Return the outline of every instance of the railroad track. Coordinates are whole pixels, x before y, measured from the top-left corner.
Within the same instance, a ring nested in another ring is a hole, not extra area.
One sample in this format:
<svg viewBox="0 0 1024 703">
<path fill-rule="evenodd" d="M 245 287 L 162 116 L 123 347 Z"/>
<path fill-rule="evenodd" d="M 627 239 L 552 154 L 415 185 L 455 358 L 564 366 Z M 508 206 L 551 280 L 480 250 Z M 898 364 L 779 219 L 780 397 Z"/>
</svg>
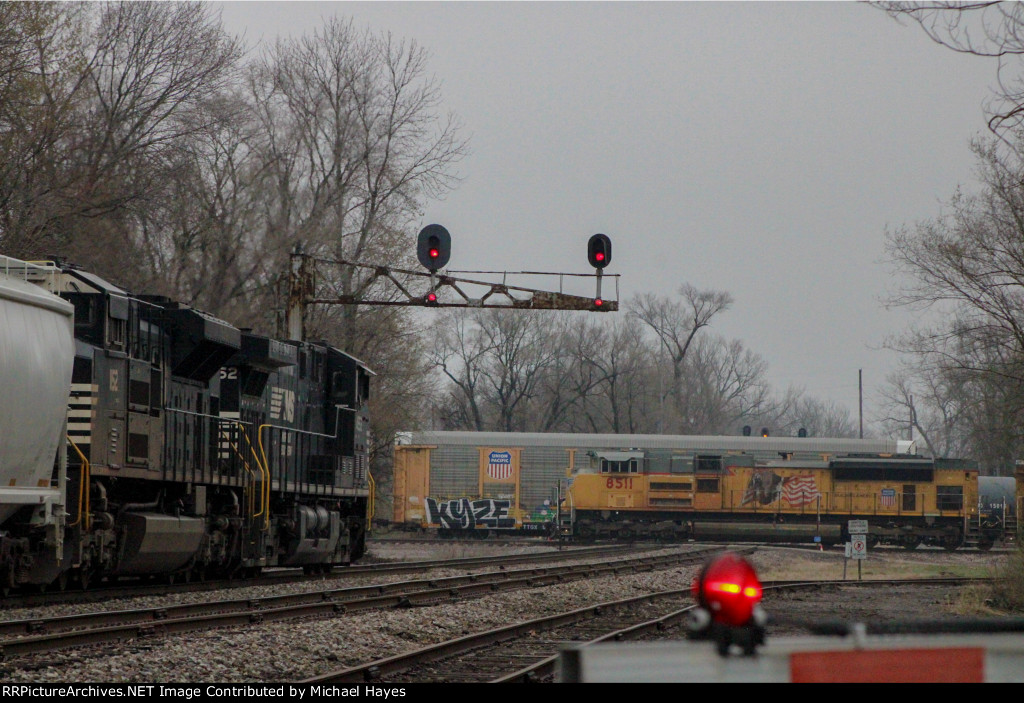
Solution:
<svg viewBox="0 0 1024 703">
<path fill-rule="evenodd" d="M 312 616 L 333 616 L 370 609 L 419 606 L 514 589 L 535 587 L 604 575 L 672 568 L 705 559 L 711 550 L 689 550 L 661 555 L 636 556 L 612 561 L 511 570 L 501 570 L 450 577 L 327 590 L 317 592 L 100 613 L 0 622 L 0 656 L 4 659 L 74 647 L 143 639 L 228 626 L 245 626 L 266 622 Z"/>
<path fill-rule="evenodd" d="M 267 572 L 258 577 L 243 579 L 226 579 L 174 584 L 132 582 L 99 587 L 84 591 L 56 591 L 41 593 L 19 594 L 0 599 L 0 606 L 6 609 L 64 604 L 106 602 L 112 599 L 134 597 L 151 597 L 170 594 L 211 591 L 304 582 L 320 582 L 330 579 L 344 579 L 362 576 L 481 566 L 502 566 L 589 557 L 597 555 L 614 555 L 618 553 L 664 549 L 666 545 L 645 545 L 614 544 L 586 548 L 560 547 L 556 550 L 529 554 L 499 555 L 432 560 L 375 563 L 355 565 L 333 570 L 328 574 L 306 575 L 299 569 L 282 569 Z"/>
<path fill-rule="evenodd" d="M 679 627 L 694 605 L 688 588 L 633 597 L 534 619 L 428 646 L 414 651 L 313 677 L 302 681 L 307 684 L 321 684 L 381 682 L 457 682 L 461 681 L 505 683 L 549 680 L 553 675 L 560 648 L 568 644 L 587 646 L 600 642 L 648 637 L 672 627 Z M 779 581 L 764 583 L 765 592 L 788 590 L 840 587 L 884 587 L 896 584 L 963 584 L 978 579 L 935 579 L 858 581 Z"/>
</svg>

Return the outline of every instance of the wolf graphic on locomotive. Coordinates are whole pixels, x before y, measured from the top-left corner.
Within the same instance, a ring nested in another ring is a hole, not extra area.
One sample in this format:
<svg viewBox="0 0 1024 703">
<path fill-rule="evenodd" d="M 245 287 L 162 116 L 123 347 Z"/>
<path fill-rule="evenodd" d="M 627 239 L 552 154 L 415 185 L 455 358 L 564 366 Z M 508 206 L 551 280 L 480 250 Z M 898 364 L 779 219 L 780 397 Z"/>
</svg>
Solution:
<svg viewBox="0 0 1024 703">
<path fill-rule="evenodd" d="M 224 321 L 167 298 L 132 294 L 88 272 L 53 262 L 31 263 L 0 256 L 0 593 L 22 585 L 86 585 L 100 578 L 160 575 L 168 580 L 252 574 L 267 566 L 295 566 L 314 573 L 356 560 L 364 553 L 372 486 L 368 457 L 370 371 L 363 363 L 323 342 L 281 341 L 236 328 Z"/>
</svg>

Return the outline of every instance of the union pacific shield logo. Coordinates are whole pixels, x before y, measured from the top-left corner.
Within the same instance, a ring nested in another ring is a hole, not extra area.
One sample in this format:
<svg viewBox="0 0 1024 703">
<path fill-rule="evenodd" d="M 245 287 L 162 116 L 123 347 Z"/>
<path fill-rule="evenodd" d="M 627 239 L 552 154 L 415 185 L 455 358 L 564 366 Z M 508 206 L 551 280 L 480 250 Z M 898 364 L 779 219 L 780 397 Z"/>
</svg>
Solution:
<svg viewBox="0 0 1024 703">
<path fill-rule="evenodd" d="M 513 472 L 512 463 L 512 457 L 510 452 L 499 452 L 495 451 L 489 453 L 488 459 L 487 474 L 490 478 L 498 480 L 503 480 L 511 478 Z"/>
</svg>

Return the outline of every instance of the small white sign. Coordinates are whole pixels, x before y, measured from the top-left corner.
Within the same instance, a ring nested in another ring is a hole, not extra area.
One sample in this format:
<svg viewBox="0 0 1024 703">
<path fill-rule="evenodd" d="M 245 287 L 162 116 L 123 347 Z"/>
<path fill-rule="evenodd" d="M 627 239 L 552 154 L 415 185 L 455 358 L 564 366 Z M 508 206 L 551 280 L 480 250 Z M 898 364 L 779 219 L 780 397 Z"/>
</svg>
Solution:
<svg viewBox="0 0 1024 703">
<path fill-rule="evenodd" d="M 851 552 L 851 557 L 854 559 L 866 559 L 867 555 L 867 539 L 865 534 L 852 534 L 850 546 Z"/>
<path fill-rule="evenodd" d="M 868 532 L 868 524 L 867 520 L 848 520 L 848 531 L 851 535 L 866 535 Z"/>
<path fill-rule="evenodd" d="M 847 558 L 851 558 L 852 550 L 851 543 L 848 542 L 844 544 L 845 554 L 846 559 Z"/>
</svg>

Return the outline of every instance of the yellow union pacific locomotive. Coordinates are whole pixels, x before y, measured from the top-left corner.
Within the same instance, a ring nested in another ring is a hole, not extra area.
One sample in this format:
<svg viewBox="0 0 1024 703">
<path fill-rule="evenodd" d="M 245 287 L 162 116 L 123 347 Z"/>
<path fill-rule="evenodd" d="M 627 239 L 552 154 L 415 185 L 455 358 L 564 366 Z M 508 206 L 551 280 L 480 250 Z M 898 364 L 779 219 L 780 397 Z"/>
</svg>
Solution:
<svg viewBox="0 0 1024 703">
<path fill-rule="evenodd" d="M 642 538 L 787 542 L 815 541 L 834 545 L 850 538 L 846 527 L 851 519 L 868 521 L 868 544 L 889 543 L 912 549 L 923 543 L 954 549 L 962 545 L 976 522 L 978 499 L 978 471 L 970 462 L 924 458 L 913 455 L 822 455 L 815 460 L 795 459 L 785 453 L 778 460 L 760 460 L 745 454 L 684 454 L 649 451 L 590 452 L 589 466 L 577 461 L 562 503 L 562 534 L 582 541 L 598 538 Z"/>
</svg>

